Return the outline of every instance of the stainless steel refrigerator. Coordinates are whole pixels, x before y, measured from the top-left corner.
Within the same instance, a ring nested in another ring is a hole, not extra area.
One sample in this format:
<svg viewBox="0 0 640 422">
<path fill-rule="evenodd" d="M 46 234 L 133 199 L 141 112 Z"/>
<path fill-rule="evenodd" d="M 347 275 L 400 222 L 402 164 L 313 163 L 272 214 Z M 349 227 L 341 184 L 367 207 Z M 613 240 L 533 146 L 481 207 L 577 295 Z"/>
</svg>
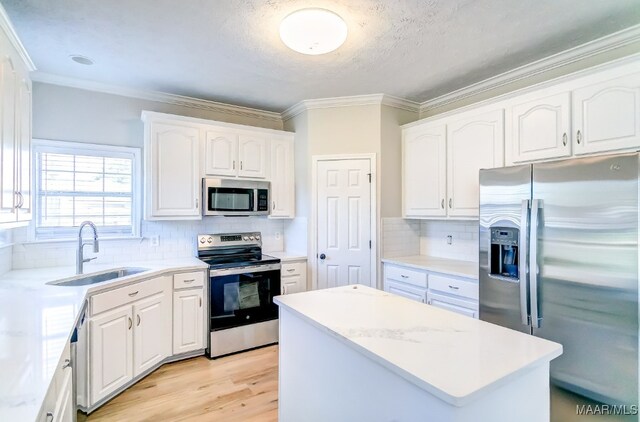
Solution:
<svg viewBox="0 0 640 422">
<path fill-rule="evenodd" d="M 480 236 L 479 259 L 480 319 L 563 344 L 564 354 L 551 363 L 551 421 L 594 420 L 593 416 L 577 416 L 577 406 L 599 404 L 626 405 L 624 413 L 632 413 L 639 400 L 638 378 L 639 318 L 638 307 L 639 165 L 640 155 L 634 154 L 584 158 L 480 171 Z M 637 416 L 628 415 L 611 420 L 637 420 Z"/>
</svg>

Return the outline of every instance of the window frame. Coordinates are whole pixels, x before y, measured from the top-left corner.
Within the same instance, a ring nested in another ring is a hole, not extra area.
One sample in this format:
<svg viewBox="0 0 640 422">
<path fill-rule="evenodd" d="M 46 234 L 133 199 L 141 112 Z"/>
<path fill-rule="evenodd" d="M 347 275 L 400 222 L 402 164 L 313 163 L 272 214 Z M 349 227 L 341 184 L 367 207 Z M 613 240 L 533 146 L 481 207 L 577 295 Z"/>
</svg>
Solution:
<svg viewBox="0 0 640 422">
<path fill-rule="evenodd" d="M 34 169 L 32 181 L 33 203 L 33 218 L 29 226 L 29 237 L 32 242 L 40 242 L 44 243 L 76 240 L 78 226 L 69 227 L 68 234 L 63 232 L 61 236 L 56 238 L 37 238 L 37 225 L 42 211 L 40 206 L 39 183 L 41 179 L 40 168 L 38 153 L 43 152 L 103 157 L 107 156 L 114 157 L 133 157 L 131 177 L 132 177 L 132 229 L 130 235 L 116 234 L 99 234 L 101 239 L 133 239 L 140 238 L 142 205 L 143 201 L 142 194 L 142 176 L 141 148 L 82 142 L 61 141 L 33 138 L 32 143 L 32 168 Z"/>
</svg>

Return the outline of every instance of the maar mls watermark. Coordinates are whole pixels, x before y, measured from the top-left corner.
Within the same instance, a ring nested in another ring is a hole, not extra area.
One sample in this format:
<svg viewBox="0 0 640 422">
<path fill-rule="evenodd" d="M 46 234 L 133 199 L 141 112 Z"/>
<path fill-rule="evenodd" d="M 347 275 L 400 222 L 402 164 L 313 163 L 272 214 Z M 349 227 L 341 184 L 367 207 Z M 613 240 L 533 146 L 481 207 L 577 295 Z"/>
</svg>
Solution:
<svg viewBox="0 0 640 422">
<path fill-rule="evenodd" d="M 598 404 L 594 405 L 576 405 L 576 415 L 604 415 L 621 416 L 638 415 L 638 411 L 639 409 L 637 405 L 617 405 Z"/>
</svg>

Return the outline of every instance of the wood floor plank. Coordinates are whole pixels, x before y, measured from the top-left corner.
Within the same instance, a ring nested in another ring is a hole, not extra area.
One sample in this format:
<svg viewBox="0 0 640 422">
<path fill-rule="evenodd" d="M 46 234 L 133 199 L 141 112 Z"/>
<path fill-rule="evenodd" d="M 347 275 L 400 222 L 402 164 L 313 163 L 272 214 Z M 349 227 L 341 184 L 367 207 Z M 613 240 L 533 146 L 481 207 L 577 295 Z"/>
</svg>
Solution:
<svg viewBox="0 0 640 422">
<path fill-rule="evenodd" d="M 246 352 L 214 360 L 200 357 L 165 365 L 134 385 L 89 416 L 79 415 L 79 421 L 98 422 L 188 421 L 261 422 L 276 422 L 278 415 L 278 345 Z"/>
</svg>

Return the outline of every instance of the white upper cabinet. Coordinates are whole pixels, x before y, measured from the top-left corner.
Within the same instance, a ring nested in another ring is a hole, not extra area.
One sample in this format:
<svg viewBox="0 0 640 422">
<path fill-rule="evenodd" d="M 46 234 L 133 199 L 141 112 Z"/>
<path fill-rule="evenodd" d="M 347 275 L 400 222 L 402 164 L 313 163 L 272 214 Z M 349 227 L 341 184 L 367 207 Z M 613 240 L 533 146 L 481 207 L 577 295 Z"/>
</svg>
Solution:
<svg viewBox="0 0 640 422">
<path fill-rule="evenodd" d="M 231 131 L 217 131 L 207 130 L 205 137 L 205 173 L 208 175 L 233 176 L 237 175 L 238 138 L 237 134 Z"/>
<path fill-rule="evenodd" d="M 145 207 L 147 219 L 201 219 L 201 214 L 199 206 L 200 196 L 200 171 L 199 166 L 200 128 L 179 123 L 167 123 L 151 121 L 146 127 L 145 146 Z"/>
<path fill-rule="evenodd" d="M 446 125 L 439 124 L 413 128 L 404 132 L 402 141 L 403 171 L 403 216 L 408 218 L 415 217 L 441 217 L 446 216 Z"/>
<path fill-rule="evenodd" d="M 594 84 L 574 91 L 573 98 L 574 144 L 575 154 L 584 154 L 635 148 L 640 147 L 640 72 L 622 77 Z"/>
<path fill-rule="evenodd" d="M 546 159 L 566 157 L 571 156 L 571 146 L 570 137 L 571 133 L 570 92 L 559 94 L 515 104 L 509 109 L 506 126 L 507 145 L 511 146 L 511 162 L 516 163 Z"/>
<path fill-rule="evenodd" d="M 294 152 L 293 147 L 293 140 L 291 136 L 288 138 L 275 138 L 270 141 L 270 154 L 271 206 L 270 217 L 285 218 L 291 218 L 295 217 L 294 167 L 293 156 Z"/>
<path fill-rule="evenodd" d="M 32 213 L 31 182 L 31 118 L 32 114 L 31 83 L 27 66 L 22 60 L 20 55 L 0 29 L 0 162 L 0 223 L 10 223 L 14 224 L 31 220 Z"/>
<path fill-rule="evenodd" d="M 447 197 L 448 217 L 477 217 L 479 213 L 479 169 L 502 167 L 504 163 L 504 117 L 503 110 L 495 110 L 488 112 L 482 112 L 451 123 L 447 125 Z"/>
<path fill-rule="evenodd" d="M 239 157 L 240 166 L 238 172 L 238 176 L 252 178 L 266 178 L 267 147 L 267 141 L 263 138 L 255 136 L 240 135 L 238 143 Z"/>
</svg>

